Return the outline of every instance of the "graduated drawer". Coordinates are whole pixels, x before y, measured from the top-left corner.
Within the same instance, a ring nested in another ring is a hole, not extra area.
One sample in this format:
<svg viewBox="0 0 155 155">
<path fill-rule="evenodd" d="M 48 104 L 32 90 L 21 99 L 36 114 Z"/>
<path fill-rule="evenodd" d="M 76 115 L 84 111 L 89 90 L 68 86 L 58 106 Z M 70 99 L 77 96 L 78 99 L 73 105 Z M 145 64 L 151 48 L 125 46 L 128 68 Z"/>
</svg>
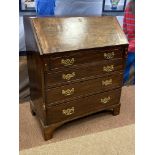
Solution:
<svg viewBox="0 0 155 155">
<path fill-rule="evenodd" d="M 73 81 L 79 81 L 84 80 L 90 78 L 94 76 L 101 75 L 105 73 L 110 73 L 114 71 L 116 71 L 123 70 L 124 66 L 123 65 L 124 60 L 122 59 L 115 59 L 111 60 L 106 60 L 101 62 L 95 63 L 93 63 L 87 66 L 82 66 L 78 68 L 69 68 L 65 70 L 52 71 L 47 73 L 45 73 L 45 84 L 46 88 L 49 87 L 57 85 L 60 85 L 72 82 Z"/>
<path fill-rule="evenodd" d="M 102 110 L 107 107 L 111 105 L 119 104 L 121 92 L 121 89 L 118 89 L 110 91 L 102 93 L 101 93 L 78 99 L 73 101 L 67 102 L 57 105 L 48 107 L 46 110 L 47 110 L 47 124 L 59 122 L 70 119 L 74 119 L 74 118 L 89 114 L 89 113 Z"/>
<path fill-rule="evenodd" d="M 65 68 L 79 65 L 89 63 L 106 60 L 109 60 L 117 58 L 123 58 L 124 56 L 123 48 L 119 47 L 115 48 L 114 48 L 95 50 L 91 50 L 76 52 L 67 52 L 59 54 L 47 56 L 44 57 L 44 61 L 46 68 L 47 71 L 59 68 Z"/>
<path fill-rule="evenodd" d="M 54 88 L 44 90 L 47 92 L 45 93 L 46 99 L 46 103 L 49 104 L 57 104 L 57 102 L 63 102 L 68 100 L 72 100 L 77 97 L 80 97 L 92 94 L 98 92 L 109 90 L 114 88 L 121 87 L 122 85 L 122 73 L 120 72 L 115 72 L 108 75 L 104 75 L 101 77 L 93 79 L 80 82 L 77 82 L 62 86 Z"/>
</svg>

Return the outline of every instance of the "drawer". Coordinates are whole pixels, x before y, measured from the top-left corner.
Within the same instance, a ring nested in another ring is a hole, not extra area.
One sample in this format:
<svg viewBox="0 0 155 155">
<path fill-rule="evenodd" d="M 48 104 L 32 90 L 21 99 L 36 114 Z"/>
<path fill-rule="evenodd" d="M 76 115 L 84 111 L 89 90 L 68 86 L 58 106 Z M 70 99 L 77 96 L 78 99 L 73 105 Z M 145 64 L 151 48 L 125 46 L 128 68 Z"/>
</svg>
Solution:
<svg viewBox="0 0 155 155">
<path fill-rule="evenodd" d="M 114 71 L 116 71 L 123 70 L 124 66 L 124 60 L 122 59 L 114 59 L 112 60 L 106 60 L 102 62 L 94 63 L 88 66 L 84 66 L 77 68 L 69 68 L 65 70 L 53 71 L 46 73 L 45 74 L 45 84 L 46 88 L 58 85 L 67 84 L 68 82 L 68 84 L 74 81 L 79 81 L 87 79 L 95 76 L 104 74 L 105 73 L 110 73 Z"/>
<path fill-rule="evenodd" d="M 107 107 L 111 105 L 119 104 L 121 92 L 121 89 L 116 89 L 111 91 L 97 94 L 75 100 L 70 102 L 66 102 L 58 105 L 47 107 L 47 124 L 59 122 L 70 119 L 73 119 L 79 116 L 86 115 L 89 113 L 102 110 Z"/>
<path fill-rule="evenodd" d="M 111 48 L 100 50 L 91 50 L 76 52 L 65 52 L 65 54 L 63 53 L 60 54 L 55 56 L 54 54 L 49 56 L 44 57 L 44 62 L 46 67 L 46 71 L 55 69 L 60 68 L 76 67 L 78 65 L 89 63 L 106 60 L 109 60 L 117 58 L 123 58 L 124 56 L 123 48 L 122 47 L 119 47 L 115 48 Z"/>
<path fill-rule="evenodd" d="M 97 78 L 80 82 L 77 82 L 62 86 L 45 90 L 46 91 L 45 95 L 46 99 L 46 104 L 57 104 L 57 102 L 63 102 L 68 100 L 72 100 L 78 97 L 86 96 L 89 95 L 94 94 L 94 93 L 108 90 L 120 87 L 122 86 L 122 76 L 123 76 L 121 72 L 116 72 Z"/>
</svg>

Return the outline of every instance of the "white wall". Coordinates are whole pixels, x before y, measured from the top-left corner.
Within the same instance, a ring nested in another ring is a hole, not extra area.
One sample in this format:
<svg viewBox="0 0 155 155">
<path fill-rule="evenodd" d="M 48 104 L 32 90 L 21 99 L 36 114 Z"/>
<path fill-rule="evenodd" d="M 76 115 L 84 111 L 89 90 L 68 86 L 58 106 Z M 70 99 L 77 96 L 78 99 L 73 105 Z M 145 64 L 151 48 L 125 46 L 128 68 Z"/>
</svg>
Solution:
<svg viewBox="0 0 155 155">
<path fill-rule="evenodd" d="M 86 15 L 84 16 L 91 15 L 89 16 L 94 15 L 101 15 L 102 13 L 102 6 L 103 0 L 56 0 L 56 5 L 55 14 L 58 16 L 70 16 L 79 15 L 79 16 Z"/>
</svg>

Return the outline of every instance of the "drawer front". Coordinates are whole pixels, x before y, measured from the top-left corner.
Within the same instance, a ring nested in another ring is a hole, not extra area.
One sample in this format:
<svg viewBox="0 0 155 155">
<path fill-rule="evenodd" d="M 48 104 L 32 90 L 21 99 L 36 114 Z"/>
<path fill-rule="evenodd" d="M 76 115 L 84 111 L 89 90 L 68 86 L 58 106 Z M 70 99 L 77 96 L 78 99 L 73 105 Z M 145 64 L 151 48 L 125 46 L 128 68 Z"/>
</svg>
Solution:
<svg viewBox="0 0 155 155">
<path fill-rule="evenodd" d="M 61 71 L 61 70 L 56 72 L 54 71 L 49 72 L 51 73 L 46 73 L 45 76 L 45 84 L 46 88 L 58 85 L 67 84 L 68 82 L 68 84 L 73 81 L 79 81 L 87 79 L 95 76 L 104 74 L 105 73 L 110 73 L 114 71 L 116 71 L 123 70 L 124 66 L 123 65 L 124 60 L 122 59 L 113 59 L 115 60 L 108 61 L 106 60 L 102 62 L 93 64 L 85 67 L 85 66 L 79 68 L 73 69 L 74 68 L 69 68 L 66 70 Z"/>
<path fill-rule="evenodd" d="M 107 107 L 108 106 L 118 104 L 120 100 L 121 89 L 117 89 L 112 91 L 96 94 L 88 97 L 86 97 L 69 102 L 67 102 L 57 105 L 48 107 L 47 110 L 47 123 L 54 123 L 59 122 L 70 119 L 73 119 L 79 116 L 93 112 L 101 110 Z"/>
<path fill-rule="evenodd" d="M 110 49 L 109 49 L 101 51 L 91 51 L 75 52 L 71 54 L 69 52 L 65 52 L 65 55 L 59 56 L 56 57 L 52 55 L 45 58 L 44 59 L 46 67 L 46 71 L 51 70 L 59 68 L 76 67 L 78 65 L 89 63 L 100 61 L 107 60 L 109 60 L 117 58 L 122 58 L 124 57 L 124 53 L 122 48 L 114 48 Z"/>
<path fill-rule="evenodd" d="M 109 75 L 105 75 L 99 78 L 94 79 L 70 84 L 59 87 L 54 88 L 45 90 L 46 92 L 46 104 L 57 104 L 57 102 L 63 102 L 68 100 L 72 100 L 77 97 L 80 97 L 92 94 L 94 93 L 103 91 L 108 90 L 115 88 L 121 87 L 122 85 L 122 73 L 120 72 L 116 72 Z"/>
</svg>

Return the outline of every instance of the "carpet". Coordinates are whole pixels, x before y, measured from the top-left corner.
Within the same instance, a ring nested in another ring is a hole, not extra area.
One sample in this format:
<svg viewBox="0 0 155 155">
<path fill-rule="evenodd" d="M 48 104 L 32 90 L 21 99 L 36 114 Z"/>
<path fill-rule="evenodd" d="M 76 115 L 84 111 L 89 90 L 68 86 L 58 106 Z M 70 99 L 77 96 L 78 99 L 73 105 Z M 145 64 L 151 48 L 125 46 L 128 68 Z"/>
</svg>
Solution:
<svg viewBox="0 0 155 155">
<path fill-rule="evenodd" d="M 35 117 L 31 115 L 28 103 L 20 104 L 19 111 L 20 111 L 19 116 L 20 114 L 19 125 L 19 131 L 20 147 L 19 145 L 20 150 L 26 149 L 52 143 L 58 142 L 72 138 L 79 137 L 86 135 L 93 134 L 104 131 L 129 125 L 134 124 L 135 118 L 135 98 L 134 100 L 135 94 L 135 88 L 134 86 L 131 86 L 127 87 L 123 87 L 121 97 L 121 108 L 120 115 L 114 116 L 113 116 L 107 112 L 102 112 L 80 119 L 74 121 L 66 124 L 57 129 L 54 133 L 54 135 L 52 139 L 48 141 L 44 141 L 43 137 L 42 136 L 40 127 Z"/>
<path fill-rule="evenodd" d="M 122 127 L 104 131 L 97 133 L 79 137 L 70 139 L 59 142 L 49 144 L 40 146 L 41 147 L 35 147 L 31 149 L 27 149 L 20 152 L 20 155 L 134 155 L 135 147 L 134 135 L 135 135 L 134 125 L 130 125 Z"/>
</svg>

